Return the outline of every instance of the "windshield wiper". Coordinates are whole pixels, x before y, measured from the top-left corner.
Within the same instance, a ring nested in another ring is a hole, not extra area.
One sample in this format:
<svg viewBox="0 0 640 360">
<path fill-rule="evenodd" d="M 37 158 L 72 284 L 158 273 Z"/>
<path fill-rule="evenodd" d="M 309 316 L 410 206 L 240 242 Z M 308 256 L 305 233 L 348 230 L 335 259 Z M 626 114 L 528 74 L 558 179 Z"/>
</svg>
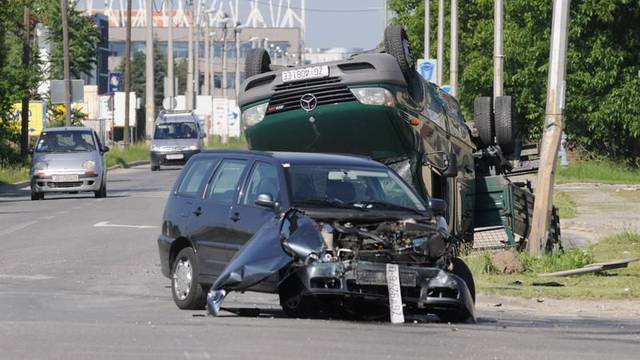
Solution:
<svg viewBox="0 0 640 360">
<path fill-rule="evenodd" d="M 424 212 L 417 209 L 391 203 L 380 201 L 361 201 L 359 202 L 353 202 L 348 205 L 350 205 L 359 208 L 367 209 L 376 208 L 380 208 L 384 209 L 395 210 L 410 211 L 420 215 L 424 215 Z"/>
<path fill-rule="evenodd" d="M 299 200 L 295 201 L 296 204 L 317 206 L 324 207 L 329 207 L 338 208 L 351 209 L 356 208 L 349 204 L 345 203 L 335 199 L 325 198 L 324 199 L 318 198 L 308 199 Z M 365 209 L 357 208 L 360 210 L 364 210 Z"/>
</svg>

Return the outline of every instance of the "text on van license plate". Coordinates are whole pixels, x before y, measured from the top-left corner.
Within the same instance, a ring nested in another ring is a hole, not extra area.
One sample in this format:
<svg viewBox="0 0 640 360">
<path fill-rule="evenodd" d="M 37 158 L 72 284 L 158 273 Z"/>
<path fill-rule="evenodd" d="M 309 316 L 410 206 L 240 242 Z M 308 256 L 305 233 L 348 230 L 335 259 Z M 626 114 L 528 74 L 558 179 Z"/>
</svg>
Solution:
<svg viewBox="0 0 640 360">
<path fill-rule="evenodd" d="M 76 182 L 79 180 L 79 176 L 77 175 L 53 175 L 52 177 L 54 182 Z"/>
<path fill-rule="evenodd" d="M 301 80 L 316 78 L 320 78 L 329 76 L 329 69 L 326 65 L 324 66 L 319 66 L 309 67 L 298 69 L 283 71 L 282 74 L 282 79 L 283 83 Z"/>
</svg>

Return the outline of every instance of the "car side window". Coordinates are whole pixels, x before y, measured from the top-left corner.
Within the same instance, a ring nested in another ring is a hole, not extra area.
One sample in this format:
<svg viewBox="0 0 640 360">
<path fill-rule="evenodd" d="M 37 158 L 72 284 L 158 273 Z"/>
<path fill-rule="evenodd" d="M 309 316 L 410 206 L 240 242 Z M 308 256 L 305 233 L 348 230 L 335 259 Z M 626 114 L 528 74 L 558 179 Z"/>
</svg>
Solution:
<svg viewBox="0 0 640 360">
<path fill-rule="evenodd" d="M 235 195 L 238 183 L 247 163 L 247 160 L 225 159 L 222 162 L 211 181 L 208 187 L 207 194 L 207 198 L 213 201 L 228 204 L 232 203 Z"/>
<path fill-rule="evenodd" d="M 211 170 L 217 161 L 210 158 L 202 158 L 193 161 L 187 170 L 177 190 L 177 195 L 190 196 L 197 196 L 200 192 L 203 185 Z"/>
<path fill-rule="evenodd" d="M 276 201 L 279 199 L 280 191 L 280 185 L 278 179 L 278 174 L 275 166 L 262 162 L 257 162 L 253 168 L 241 203 L 244 205 L 254 205 L 259 194 L 267 194 L 271 195 L 272 199 Z"/>
</svg>

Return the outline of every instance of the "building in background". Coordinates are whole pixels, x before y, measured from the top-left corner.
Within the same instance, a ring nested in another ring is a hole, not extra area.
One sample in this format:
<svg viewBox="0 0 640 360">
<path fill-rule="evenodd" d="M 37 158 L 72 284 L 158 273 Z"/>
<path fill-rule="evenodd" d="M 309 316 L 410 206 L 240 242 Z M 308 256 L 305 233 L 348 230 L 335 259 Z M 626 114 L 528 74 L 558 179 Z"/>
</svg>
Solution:
<svg viewBox="0 0 640 360">
<path fill-rule="evenodd" d="M 337 61 L 343 60 L 352 55 L 364 51 L 360 48 L 345 48 L 339 47 L 337 48 L 305 48 L 302 55 L 302 62 L 305 64 L 311 64 L 324 62 Z"/>
</svg>

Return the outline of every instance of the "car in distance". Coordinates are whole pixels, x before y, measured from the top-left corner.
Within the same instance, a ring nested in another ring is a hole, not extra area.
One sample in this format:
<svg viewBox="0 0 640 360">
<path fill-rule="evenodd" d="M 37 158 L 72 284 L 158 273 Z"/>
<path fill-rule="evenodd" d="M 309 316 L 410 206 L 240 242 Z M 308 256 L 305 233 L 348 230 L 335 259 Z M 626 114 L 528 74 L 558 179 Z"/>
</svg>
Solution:
<svg viewBox="0 0 640 360">
<path fill-rule="evenodd" d="M 304 317 L 334 314 L 364 318 L 389 316 L 388 282 L 385 273 L 388 264 L 398 265 L 400 293 L 408 313 L 435 313 L 444 321 L 461 321 L 474 318 L 475 285 L 469 269 L 455 254 L 455 244 L 450 239 L 440 205 L 445 203 L 432 198 L 434 206 L 427 205 L 415 191 L 391 169 L 378 162 L 362 157 L 326 154 L 243 151 L 206 151 L 191 158 L 176 181 L 166 204 L 158 243 L 162 272 L 171 282 L 173 300 L 180 309 L 202 309 L 207 303 L 209 312 L 216 315 L 225 296 L 229 291 L 259 291 L 279 294 L 281 307 L 289 316 Z"/>
<path fill-rule="evenodd" d="M 104 158 L 104 153 L 109 152 L 109 147 L 103 145 L 94 130 L 84 127 L 46 128 L 39 137 L 33 150 L 32 164 L 30 169 L 31 189 L 31 200 L 43 200 L 45 193 L 59 193 L 94 192 L 96 198 L 106 197 L 107 189 L 106 185 L 107 175 Z"/>
<path fill-rule="evenodd" d="M 204 147 L 204 141 L 205 133 L 196 114 L 191 111 L 174 111 L 168 112 L 164 111 L 159 114 L 155 122 L 153 137 L 151 140 L 150 155 L 151 170 L 155 171 L 159 170 L 161 165 L 182 164 L 186 163 L 191 156 L 200 152 Z"/>
</svg>

